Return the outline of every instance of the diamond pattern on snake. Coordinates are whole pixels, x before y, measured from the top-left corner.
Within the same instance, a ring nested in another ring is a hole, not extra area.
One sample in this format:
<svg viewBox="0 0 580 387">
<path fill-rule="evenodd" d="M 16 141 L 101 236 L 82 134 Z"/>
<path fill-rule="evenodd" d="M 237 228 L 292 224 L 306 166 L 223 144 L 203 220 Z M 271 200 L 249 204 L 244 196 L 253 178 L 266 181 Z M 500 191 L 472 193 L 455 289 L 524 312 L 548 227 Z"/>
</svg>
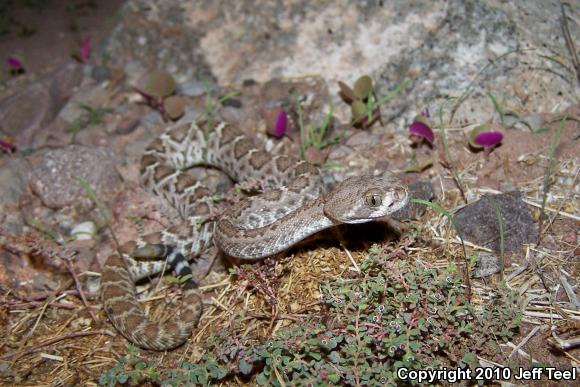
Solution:
<svg viewBox="0 0 580 387">
<path fill-rule="evenodd" d="M 346 179 L 329 192 L 325 192 L 318 169 L 311 164 L 283 155 L 273 155 L 254 146 L 252 141 L 236 126 L 222 122 L 210 126 L 208 122 L 200 121 L 171 127 L 148 146 L 141 160 L 141 178 L 143 186 L 155 195 L 162 197 L 179 212 L 181 222 L 158 233 L 148 235 L 137 241 L 127 243 L 120 247 L 119 252 L 110 256 L 104 265 L 101 281 L 101 296 L 106 313 L 117 330 L 131 342 L 143 348 L 154 350 L 169 350 L 184 343 L 198 324 L 203 309 L 200 295 L 193 280 L 185 282 L 182 306 L 172 320 L 160 322 L 150 320 L 138 302 L 134 282 L 160 272 L 167 263 L 181 277 L 192 273 L 189 262 L 214 244 L 228 256 L 253 260 L 281 253 L 306 238 L 320 231 L 341 224 L 363 223 L 388 216 L 405 206 L 408 201 L 407 189 L 396 177 L 388 175 L 380 177 L 364 175 Z M 211 191 L 185 172 L 189 167 L 203 165 L 221 169 L 237 182 L 253 179 L 264 182 L 267 188 L 263 193 L 242 200 L 224 212 L 216 221 L 208 219 L 214 207 Z M 139 258 L 159 258 L 152 261 Z"/>
</svg>

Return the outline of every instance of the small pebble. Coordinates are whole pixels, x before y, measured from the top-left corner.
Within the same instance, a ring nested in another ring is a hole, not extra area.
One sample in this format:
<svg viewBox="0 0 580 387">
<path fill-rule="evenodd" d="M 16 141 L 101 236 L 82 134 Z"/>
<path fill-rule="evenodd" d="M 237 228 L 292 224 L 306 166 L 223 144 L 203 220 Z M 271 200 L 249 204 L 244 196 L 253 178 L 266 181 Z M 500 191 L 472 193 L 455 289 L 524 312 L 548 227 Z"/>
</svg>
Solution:
<svg viewBox="0 0 580 387">
<path fill-rule="evenodd" d="M 96 225 L 92 221 L 88 221 L 76 225 L 71 232 L 71 236 L 76 240 L 92 240 L 96 233 Z"/>
<path fill-rule="evenodd" d="M 216 87 L 215 84 L 211 84 L 207 85 L 201 81 L 195 80 L 191 80 L 184 82 L 177 85 L 177 94 L 192 97 L 203 96 L 206 92 L 210 92 L 215 91 Z"/>
<path fill-rule="evenodd" d="M 494 254 L 489 253 L 485 252 L 481 252 L 479 255 L 476 266 L 473 273 L 473 278 L 479 278 L 486 277 L 499 272 L 501 270 L 499 258 Z"/>
</svg>

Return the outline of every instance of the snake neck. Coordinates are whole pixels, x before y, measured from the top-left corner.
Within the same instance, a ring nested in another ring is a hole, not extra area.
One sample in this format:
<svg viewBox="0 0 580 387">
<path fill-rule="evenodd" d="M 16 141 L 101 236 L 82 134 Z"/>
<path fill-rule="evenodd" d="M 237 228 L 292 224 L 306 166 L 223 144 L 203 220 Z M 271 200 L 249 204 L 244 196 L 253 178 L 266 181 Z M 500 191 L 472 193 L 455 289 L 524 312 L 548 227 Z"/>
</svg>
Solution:
<svg viewBox="0 0 580 387">
<path fill-rule="evenodd" d="M 215 230 L 214 239 L 218 247 L 226 254 L 232 257 L 243 259 L 256 259 L 274 255 L 286 250 L 295 244 L 316 233 L 334 225 L 333 221 L 326 217 L 323 210 L 323 198 L 316 198 L 294 211 L 272 223 L 263 227 L 252 229 L 241 228 L 234 223 L 235 219 L 229 218 L 226 213 L 218 222 Z"/>
</svg>

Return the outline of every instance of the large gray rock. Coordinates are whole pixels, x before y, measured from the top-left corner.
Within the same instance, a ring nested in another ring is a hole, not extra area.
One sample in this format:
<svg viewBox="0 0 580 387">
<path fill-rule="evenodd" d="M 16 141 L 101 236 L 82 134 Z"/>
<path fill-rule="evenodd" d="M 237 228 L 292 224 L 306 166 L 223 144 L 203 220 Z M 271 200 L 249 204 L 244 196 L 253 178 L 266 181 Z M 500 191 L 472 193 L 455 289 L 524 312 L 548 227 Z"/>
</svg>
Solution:
<svg viewBox="0 0 580 387">
<path fill-rule="evenodd" d="M 455 217 L 458 227 L 458 233 L 465 240 L 491 249 L 500 253 L 500 244 L 503 237 L 503 248 L 505 253 L 517 252 L 525 244 L 537 244 L 538 231 L 528 207 L 521 199 L 521 192 L 513 191 L 508 193 L 484 196 L 476 202 L 472 203 L 458 211 Z"/>
<path fill-rule="evenodd" d="M 179 82 L 195 80 L 222 84 L 240 83 L 246 79 L 265 81 L 278 77 L 296 77 L 319 74 L 327 81 L 335 98 L 336 114 L 343 120 L 350 115 L 345 104 L 339 103 L 336 96 L 338 79 L 350 84 L 362 74 L 369 74 L 376 82 L 378 94 L 385 95 L 404 79 L 409 79 L 408 87 L 382 108 L 384 121 L 403 131 L 412 117 L 427 107 L 436 115 L 441 107 L 446 123 L 453 114 L 452 126 L 485 122 L 498 115 L 488 93 L 501 103 L 502 110 L 545 112 L 566 108 L 578 102 L 580 95 L 578 84 L 562 33 L 560 3 L 539 0 L 520 2 L 502 2 L 491 0 L 414 1 L 316 2 L 300 0 L 282 5 L 268 0 L 199 2 L 128 0 L 123 9 L 123 15 L 105 46 L 110 56 L 123 65 L 131 83 L 155 68 L 162 68 L 172 73 Z M 580 34 L 577 23 L 569 22 L 572 40 L 578 41 Z M 564 7 L 573 14 L 572 7 Z"/>
<path fill-rule="evenodd" d="M 0 125 L 2 131 L 15 138 L 16 147 L 32 146 L 34 137 L 52 122 L 82 79 L 82 73 L 78 64 L 71 62 L 66 65 L 58 68 L 36 79 L 32 79 L 29 83 L 24 85 L 16 84 L 11 86 L 12 91 L 8 93 L 0 100 Z"/>
<path fill-rule="evenodd" d="M 79 179 L 87 182 L 100 198 L 117 191 L 120 186 L 121 178 L 116 168 L 117 161 L 114 153 L 107 149 L 97 147 L 93 148 L 77 145 L 70 145 L 64 148 L 50 150 L 39 156 L 33 158 L 34 166 L 31 172 L 30 185 L 32 189 L 40 198 L 45 205 L 52 208 L 59 208 L 73 204 L 83 197 L 88 197 L 87 191 L 79 184 Z"/>
<path fill-rule="evenodd" d="M 28 176 L 30 168 L 29 162 L 23 158 L 15 156 L 10 158 L 6 157 L 0 159 L 0 186 L 0 205 L 15 203 L 22 194 L 26 192 L 26 188 L 28 183 Z"/>
</svg>

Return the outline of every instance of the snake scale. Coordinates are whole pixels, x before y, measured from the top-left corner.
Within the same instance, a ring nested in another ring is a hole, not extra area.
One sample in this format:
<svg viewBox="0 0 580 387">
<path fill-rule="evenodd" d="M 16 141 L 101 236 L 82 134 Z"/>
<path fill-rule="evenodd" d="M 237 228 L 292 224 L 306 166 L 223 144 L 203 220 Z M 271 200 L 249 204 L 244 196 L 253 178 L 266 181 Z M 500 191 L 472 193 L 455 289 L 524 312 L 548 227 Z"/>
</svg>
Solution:
<svg viewBox="0 0 580 387">
<path fill-rule="evenodd" d="M 135 281 L 162 271 L 166 263 L 174 268 L 177 275 L 184 276 L 192 273 L 188 261 L 198 256 L 214 242 L 227 255 L 243 259 L 257 259 L 283 252 L 298 242 L 324 229 L 343 223 L 363 223 L 392 214 L 407 204 L 408 196 L 406 187 L 396 178 L 390 175 L 379 177 L 364 175 L 347 179 L 328 192 L 324 192 L 319 172 L 312 164 L 283 155 L 272 155 L 264 150 L 255 148 L 251 140 L 236 126 L 220 122 L 214 125 L 201 121 L 171 127 L 148 146 L 141 160 L 141 176 L 143 186 L 178 210 L 182 221 L 160 232 L 148 235 L 137 241 L 126 243 L 104 263 L 101 280 L 101 296 L 105 310 L 116 329 L 131 342 L 146 349 L 169 350 L 185 342 L 199 321 L 202 311 L 202 302 L 195 283 L 190 279 L 185 283 L 182 304 L 177 314 L 166 322 L 150 321 L 136 297 Z M 263 183 L 265 191 L 258 195 L 244 199 L 225 211 L 217 221 L 209 220 L 214 208 L 213 193 L 185 171 L 195 164 L 218 168 L 225 172 L 235 181 L 254 179 Z M 160 258 L 153 261 L 142 258 Z"/>
</svg>

